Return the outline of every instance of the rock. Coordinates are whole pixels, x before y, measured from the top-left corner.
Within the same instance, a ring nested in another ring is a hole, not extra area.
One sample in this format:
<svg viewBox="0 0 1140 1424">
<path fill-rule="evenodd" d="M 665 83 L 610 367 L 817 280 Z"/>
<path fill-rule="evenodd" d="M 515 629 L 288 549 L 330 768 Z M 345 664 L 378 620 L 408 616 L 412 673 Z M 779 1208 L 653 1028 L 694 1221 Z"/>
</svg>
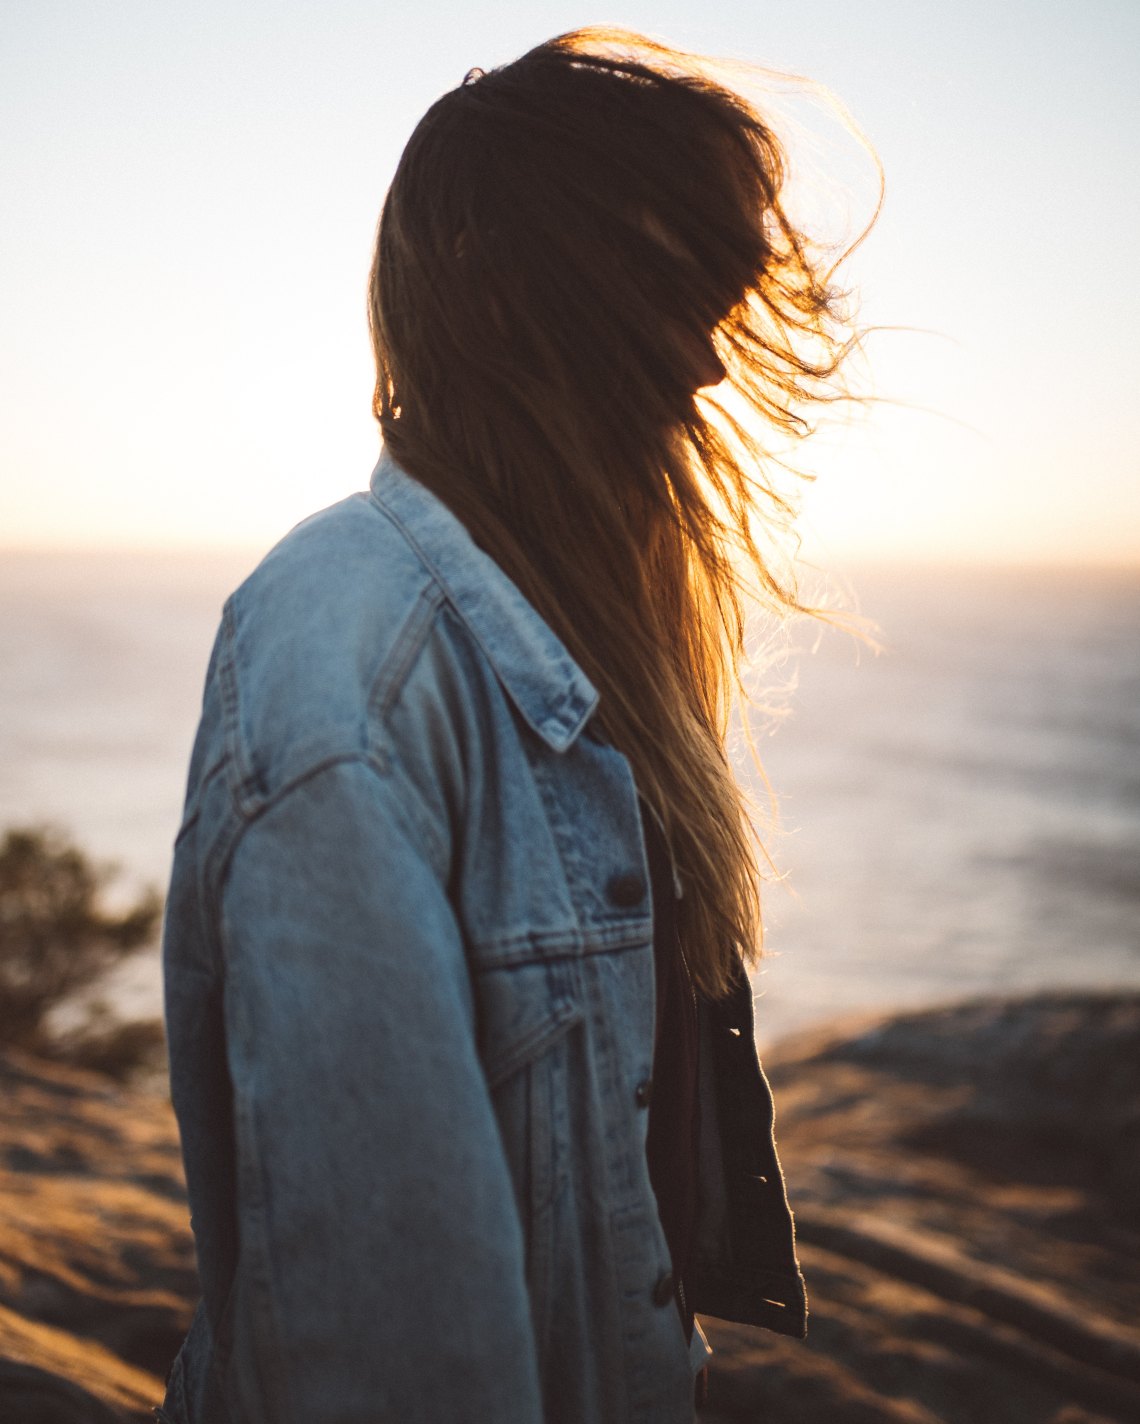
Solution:
<svg viewBox="0 0 1140 1424">
<path fill-rule="evenodd" d="M 916 1013 L 861 1018 L 800 1034 L 774 1047 L 764 1064 L 775 1086 L 781 1156 L 793 1204 L 811 1308 L 806 1342 L 713 1320 L 703 1321 L 715 1350 L 702 1424 L 769 1419 L 785 1424 L 1127 1424 L 1140 1420 L 1140 1202 L 1137 1149 L 1140 1108 L 1140 993 L 977 1000 Z M 30 1424 L 108 1424 L 109 1419 L 145 1421 L 163 1393 L 162 1378 L 189 1322 L 197 1291 L 177 1136 L 169 1103 L 163 1093 L 116 1087 L 97 1075 L 0 1053 L 0 1420 Z"/>
<path fill-rule="evenodd" d="M 5 1417 L 23 1424 L 117 1424 L 121 1416 L 85 1390 L 52 1373 L 27 1365 L 0 1358 L 0 1397 L 5 1409 Z"/>
<path fill-rule="evenodd" d="M 1134 1181 L 1140 1089 L 1140 994 L 1045 994 L 1017 1000 L 987 998 L 910 1014 L 867 1017 L 798 1034 L 773 1048 L 765 1064 L 776 1094 L 780 1148 L 812 1307 L 806 1342 L 785 1341 L 758 1331 L 705 1322 L 714 1349 L 709 1418 L 827 1419 L 827 1424 L 910 1418 L 1013 1424 L 1085 1424 L 1140 1420 L 1140 1235 Z M 740 1369 L 750 1383 L 741 1395 Z"/>
<path fill-rule="evenodd" d="M 153 1422 L 149 1408 L 163 1396 L 160 1379 L 129 1366 L 100 1344 L 25 1318 L 0 1306 L 0 1419 L 6 1424 L 104 1424 L 121 1424 L 124 1419 Z"/>
<path fill-rule="evenodd" d="M 126 1412 L 127 1417 L 150 1420 L 149 1407 L 162 1400 L 162 1378 L 189 1324 L 197 1285 L 176 1126 L 166 1094 L 121 1088 L 101 1076 L 7 1051 L 0 1055 L 0 1353 L 9 1375 L 0 1372 L 0 1419 L 24 1420 L 25 1413 L 9 1407 L 14 1365 L 31 1366 L 81 1384 L 97 1400 Z M 17 1392 L 22 1402 L 30 1397 L 32 1376 L 24 1375 Z M 35 1383 L 36 1398 L 48 1399 L 45 1381 Z M 61 1395 L 58 1419 L 71 1418 Z"/>
<path fill-rule="evenodd" d="M 996 1176 L 1079 1186 L 1103 1195 L 1110 1206 L 1140 1227 L 1140 995 L 1042 994 L 1019 1000 L 982 999 L 871 1022 L 861 1031 L 838 1037 L 825 1031 L 787 1043 L 779 1058 L 784 1073 L 804 1050 L 828 1063 L 865 1066 L 925 1090 L 927 1106 L 899 1141 L 924 1151 L 954 1158 Z M 929 1111 L 937 1100 L 945 1105 L 942 1112 Z"/>
</svg>

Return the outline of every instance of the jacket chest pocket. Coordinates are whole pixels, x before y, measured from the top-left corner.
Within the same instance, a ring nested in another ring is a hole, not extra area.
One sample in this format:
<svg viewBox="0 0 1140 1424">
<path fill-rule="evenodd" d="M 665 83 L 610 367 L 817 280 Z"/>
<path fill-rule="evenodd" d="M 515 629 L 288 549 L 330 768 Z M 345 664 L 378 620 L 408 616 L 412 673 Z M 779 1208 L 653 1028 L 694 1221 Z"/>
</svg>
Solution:
<svg viewBox="0 0 1140 1424">
<path fill-rule="evenodd" d="M 453 840 L 459 856 L 452 869 L 456 906 L 475 973 L 619 949 L 650 942 L 651 898 L 638 798 L 628 761 L 617 752 L 583 735 L 564 753 L 556 754 L 533 738 L 517 740 L 499 751 L 497 760 L 511 771 L 481 780 Z"/>
<path fill-rule="evenodd" d="M 544 751 L 532 760 L 531 771 L 558 857 L 582 949 L 588 952 L 621 948 L 650 939 L 651 891 L 637 792 L 629 762 L 620 753 L 585 734 L 561 758 Z"/>
</svg>

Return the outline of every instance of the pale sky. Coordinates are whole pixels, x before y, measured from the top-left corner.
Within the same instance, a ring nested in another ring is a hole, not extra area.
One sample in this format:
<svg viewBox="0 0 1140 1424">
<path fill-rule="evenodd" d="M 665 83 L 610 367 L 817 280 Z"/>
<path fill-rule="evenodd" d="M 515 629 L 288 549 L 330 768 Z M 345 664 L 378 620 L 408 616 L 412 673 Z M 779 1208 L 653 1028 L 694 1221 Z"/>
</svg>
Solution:
<svg viewBox="0 0 1140 1424">
<path fill-rule="evenodd" d="M 800 72 L 832 88 L 875 144 L 887 174 L 881 222 L 849 268 L 868 322 L 920 330 L 880 334 L 868 346 L 875 391 L 896 401 L 827 436 L 804 461 L 819 474 L 805 506 L 808 551 L 829 559 L 1140 562 L 1140 286 L 1133 271 L 1140 225 L 1140 4 L 1135 0 L 835 0 L 757 3 L 628 0 L 606 11 L 559 3 L 204 0 L 176 6 L 144 0 L 6 0 L 0 29 L 0 547 L 271 545 L 295 520 L 365 484 L 377 453 L 363 292 L 376 215 L 402 145 L 425 108 L 475 64 L 488 68 L 567 28 L 617 22 L 694 49 Z M 823 119 L 821 161 L 850 181 L 855 207 L 870 191 L 851 145 Z"/>
</svg>

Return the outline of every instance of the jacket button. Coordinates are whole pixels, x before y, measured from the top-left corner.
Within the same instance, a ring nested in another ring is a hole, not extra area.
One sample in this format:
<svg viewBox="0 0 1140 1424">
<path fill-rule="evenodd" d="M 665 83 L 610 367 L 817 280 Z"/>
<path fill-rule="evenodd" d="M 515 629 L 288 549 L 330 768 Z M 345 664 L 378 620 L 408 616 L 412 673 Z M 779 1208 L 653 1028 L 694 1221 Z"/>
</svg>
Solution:
<svg viewBox="0 0 1140 1424">
<path fill-rule="evenodd" d="M 663 1307 L 671 1303 L 674 1297 L 674 1277 L 671 1271 L 666 1271 L 658 1278 L 653 1291 L 653 1301 L 656 1306 Z"/>
<path fill-rule="evenodd" d="M 645 880 L 636 871 L 612 875 L 606 884 L 605 892 L 610 902 L 622 908 L 633 908 L 645 898 L 646 890 Z"/>
<path fill-rule="evenodd" d="M 635 1092 L 635 1098 L 638 1106 L 644 1108 L 648 1106 L 652 1095 L 652 1079 L 648 1078 L 638 1083 Z"/>
</svg>

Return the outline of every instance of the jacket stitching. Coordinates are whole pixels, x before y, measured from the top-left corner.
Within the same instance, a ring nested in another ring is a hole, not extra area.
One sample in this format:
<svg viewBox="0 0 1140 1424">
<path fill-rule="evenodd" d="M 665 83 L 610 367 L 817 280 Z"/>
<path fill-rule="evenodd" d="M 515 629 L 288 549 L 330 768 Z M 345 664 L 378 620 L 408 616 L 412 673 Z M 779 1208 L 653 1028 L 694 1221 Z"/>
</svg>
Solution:
<svg viewBox="0 0 1140 1424">
<path fill-rule="evenodd" d="M 209 856 L 214 892 L 211 898 L 211 911 L 221 925 L 221 901 L 233 858 L 246 833 L 289 796 L 313 779 L 338 766 L 355 764 L 365 767 L 381 782 L 391 782 L 393 767 L 376 756 L 358 751 L 330 754 L 314 763 L 303 772 L 289 779 L 270 796 L 262 800 L 234 826 L 228 824 L 217 836 Z M 438 873 L 439 859 L 432 846 L 425 844 L 424 825 L 410 815 L 411 808 L 402 797 L 391 797 L 389 810 L 412 837 Z"/>
<path fill-rule="evenodd" d="M 386 753 L 380 753 L 381 758 L 368 757 L 364 759 L 379 776 L 399 782 L 406 792 L 406 797 L 395 798 L 396 807 L 406 829 L 416 842 L 442 883 L 447 882 L 449 854 L 447 846 L 427 814 L 422 812 L 419 794 L 398 763 Z"/>
<path fill-rule="evenodd" d="M 496 968 L 523 963 L 535 957 L 548 961 L 558 958 L 573 958 L 625 949 L 641 949 L 651 944 L 652 936 L 650 922 L 644 918 L 632 921 L 592 923 L 588 932 L 582 930 L 524 931 L 514 935 L 484 939 L 476 937 L 472 940 L 473 947 L 481 953 L 475 970 Z"/>
<path fill-rule="evenodd" d="M 286 1401 L 279 1396 L 275 1369 L 267 1369 L 267 1362 L 279 1357 L 282 1334 L 277 1312 L 268 1252 L 264 1240 L 265 1185 L 262 1179 L 263 1152 L 260 1145 L 258 1128 L 250 1101 L 234 1091 L 234 1123 L 239 1147 L 244 1136 L 246 1162 L 236 1164 L 245 1181 L 246 1201 L 256 1243 L 251 1262 L 251 1284 L 259 1305 L 258 1318 L 253 1327 L 261 1349 L 258 1364 L 266 1393 L 277 1396 L 277 1413 L 272 1417 L 292 1416 L 291 1408 L 285 1411 Z M 212 855 L 217 871 L 210 907 L 211 929 L 219 946 L 224 973 L 240 981 L 240 962 L 228 952 L 222 904 L 225 883 L 238 846 L 252 828 L 290 795 L 321 774 L 342 765 L 358 765 L 366 768 L 380 781 L 391 780 L 373 757 L 355 753 L 327 757 L 277 790 L 274 795 L 262 801 L 240 824 L 219 835 Z M 410 824 L 400 797 L 392 797 L 390 809 L 395 819 L 414 835 L 416 828 Z M 242 1022 L 242 1033 L 250 1037 L 249 1025 Z M 240 992 L 235 1001 L 242 1004 Z"/>
<path fill-rule="evenodd" d="M 383 502 L 373 491 L 368 495 L 374 506 L 397 528 L 441 590 L 442 596 L 453 609 L 500 679 L 510 688 L 510 681 L 500 669 L 500 660 L 494 656 L 476 627 L 465 611 L 444 575 L 424 549 L 414 534 L 396 512 Z M 550 721 L 557 723 L 559 732 L 570 733 L 571 727 L 562 725 L 564 708 L 571 708 L 571 723 L 579 717 L 577 688 L 571 683 L 559 688 L 557 692 L 547 699 L 544 721 L 535 729 L 542 736 Z M 575 665 L 564 660 L 559 662 L 557 670 L 564 683 L 579 675 Z"/>
<path fill-rule="evenodd" d="M 249 816 L 256 808 L 260 790 L 254 770 L 247 761 L 240 723 L 241 702 L 236 663 L 236 612 L 235 601 L 233 597 L 224 605 L 222 625 L 225 651 L 219 662 L 219 678 L 226 742 L 231 754 L 231 766 L 236 774 L 231 784 L 231 790 L 240 814 Z"/>
<path fill-rule="evenodd" d="M 252 1103 L 234 1084 L 233 1114 L 238 1180 L 244 1184 L 245 1210 L 252 1236 L 249 1269 L 250 1287 L 258 1306 L 250 1323 L 251 1333 L 256 1343 L 255 1366 L 261 1378 L 261 1389 L 265 1396 L 276 1400 L 271 1418 L 293 1417 L 293 1411 L 280 1396 L 278 1361 L 281 1354 L 282 1332 L 276 1309 L 268 1247 L 265 1238 L 265 1183 L 263 1179 L 263 1157 Z M 239 993 L 235 1002 L 231 995 L 231 1012 L 241 1009 L 244 1001 Z M 252 1036 L 243 1014 L 242 1033 L 247 1042 Z M 236 965 L 226 953 L 227 972 L 234 976 Z M 218 935 L 225 947 L 224 924 L 219 920 Z"/>
<path fill-rule="evenodd" d="M 437 612 L 445 599 L 443 589 L 434 580 L 422 589 L 393 646 L 377 674 L 367 698 L 367 703 L 370 713 L 374 711 L 383 721 L 393 708 L 425 646 Z"/>
</svg>

